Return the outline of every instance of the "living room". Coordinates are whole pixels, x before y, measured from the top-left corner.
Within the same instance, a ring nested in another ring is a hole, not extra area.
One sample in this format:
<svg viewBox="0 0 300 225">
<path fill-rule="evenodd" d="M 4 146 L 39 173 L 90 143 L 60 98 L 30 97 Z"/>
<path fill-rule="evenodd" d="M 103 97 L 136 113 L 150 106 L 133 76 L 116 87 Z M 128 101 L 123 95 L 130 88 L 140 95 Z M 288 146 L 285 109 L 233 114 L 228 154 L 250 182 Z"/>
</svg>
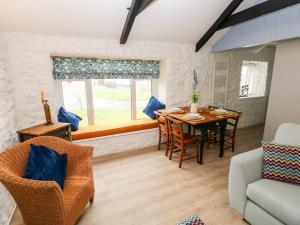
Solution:
<svg viewBox="0 0 300 225">
<path fill-rule="evenodd" d="M 300 224 L 299 210 L 300 182 L 300 149 L 299 144 L 300 130 L 298 77 L 300 49 L 300 1 L 233 1 L 207 2 L 174 0 L 108 1 L 46 1 L 42 3 L 35 0 L 23 2 L 5 0 L 1 2 L 0 43 L 0 168 L 0 225 L 35 224 L 188 224 L 217 224 Z M 62 187 L 51 179 L 26 178 L 33 146 L 45 146 L 56 154 L 63 153 L 68 158 Z M 266 174 L 267 157 L 272 148 L 280 148 L 284 145 L 294 149 L 292 160 L 289 154 L 284 153 L 288 176 L 282 176 Z M 88 174 L 89 179 L 83 188 L 83 176 L 76 173 Z M 264 188 L 275 190 L 269 195 L 264 192 Z M 76 203 L 81 193 L 86 199 Z M 63 134 L 63 139 L 50 139 Z M 185 143 L 194 145 L 185 150 Z M 286 191 L 284 196 L 272 197 Z M 172 130 L 178 128 L 182 135 Z M 49 184 L 49 189 L 41 189 Z M 259 183 L 266 180 L 270 183 Z"/>
</svg>

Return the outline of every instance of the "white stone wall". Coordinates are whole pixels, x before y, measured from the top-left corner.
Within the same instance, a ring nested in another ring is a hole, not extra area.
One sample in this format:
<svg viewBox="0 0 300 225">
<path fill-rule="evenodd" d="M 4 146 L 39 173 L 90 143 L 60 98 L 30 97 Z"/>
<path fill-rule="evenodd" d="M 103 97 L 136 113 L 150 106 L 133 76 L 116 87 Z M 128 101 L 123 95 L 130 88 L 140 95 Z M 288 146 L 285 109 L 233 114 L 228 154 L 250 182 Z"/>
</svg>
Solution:
<svg viewBox="0 0 300 225">
<path fill-rule="evenodd" d="M 210 100 L 213 57 L 207 48 L 195 54 L 194 45 L 156 42 L 129 42 L 125 45 L 120 45 L 118 40 L 109 40 L 51 36 L 26 34 L 20 33 L 3 33 L 4 40 L 7 42 L 8 51 L 7 60 L 8 73 L 13 86 L 13 93 L 16 110 L 16 127 L 19 129 L 44 122 L 44 116 L 39 94 L 41 88 L 45 91 L 51 107 L 53 116 L 56 117 L 56 111 L 59 107 L 55 85 L 52 75 L 52 70 L 50 56 L 56 55 L 67 56 L 106 57 L 115 58 L 157 59 L 161 61 L 161 75 L 159 81 L 159 99 L 166 103 L 170 107 L 190 104 L 192 87 L 193 71 L 195 68 L 199 76 L 199 88 L 202 94 L 200 100 L 200 104 L 208 104 Z M 100 155 L 108 153 L 116 152 L 129 147 L 134 148 L 146 147 L 157 142 L 157 131 L 146 132 L 136 133 L 128 135 L 129 138 L 119 137 L 108 137 L 83 142 L 87 144 L 95 146 L 95 155 Z"/>
<path fill-rule="evenodd" d="M 15 129 L 15 124 L 14 126 L 15 118 L 15 114 L 14 106 L 12 98 L 12 91 L 10 83 L 7 78 L 7 70 L 5 61 L 6 50 L 4 41 L 0 41 L 0 152 L 11 146 L 16 140 Z M 3 185 L 0 184 L 0 225 L 6 225 L 14 208 L 15 203 L 10 196 L 8 192 Z"/>
<path fill-rule="evenodd" d="M 194 45 L 154 42 L 129 42 L 125 45 L 120 45 L 117 40 L 88 39 L 84 38 L 63 37 L 36 35 L 17 33 L 4 33 L 3 35 L 5 40 L 8 44 L 8 72 L 14 88 L 13 92 L 17 116 L 17 128 L 23 128 L 38 123 L 44 122 L 42 104 L 41 106 L 39 93 L 41 89 L 45 90 L 46 94 L 51 106 L 54 115 L 55 111 L 58 107 L 57 98 L 52 72 L 50 55 L 75 56 L 100 57 L 123 58 L 156 59 L 161 61 L 161 77 L 159 81 L 159 98 L 169 106 L 189 104 L 191 101 L 191 95 L 193 71 L 196 68 L 200 82 L 199 87 L 202 92 L 201 103 L 209 103 L 211 90 L 212 60 L 212 56 L 207 48 L 199 53 L 194 53 Z"/>
<path fill-rule="evenodd" d="M 201 93 L 199 104 L 209 104 L 211 98 L 214 55 L 210 53 L 209 48 L 201 49 L 199 53 L 194 53 L 194 45 L 156 42 L 129 41 L 126 45 L 120 45 L 117 40 L 108 40 L 37 35 L 18 33 L 0 33 L 0 43 L 4 43 L 0 49 L 0 146 L 1 150 L 11 145 L 16 139 L 15 130 L 44 122 L 44 116 L 39 94 L 41 88 L 45 91 L 52 110 L 53 117 L 56 117 L 56 111 L 59 106 L 57 93 L 52 75 L 51 61 L 50 56 L 56 55 L 67 56 L 104 57 L 117 58 L 155 59 L 161 61 L 161 76 L 159 80 L 159 97 L 168 107 L 186 105 L 191 103 L 191 96 L 193 73 L 194 68 L 199 76 L 198 89 Z M 261 105 L 266 105 L 267 97 L 263 99 L 240 100 L 236 98 L 238 85 L 240 61 L 238 57 L 248 60 L 254 60 L 258 57 L 248 53 L 236 51 L 238 53 L 222 53 L 216 56 L 231 60 L 230 71 L 230 78 L 228 106 L 245 112 L 241 120 L 243 126 L 251 125 L 263 121 L 265 109 Z M 95 139 L 78 141 L 79 143 L 95 146 L 95 156 L 151 146 L 157 144 L 157 128 L 144 131 Z M 12 205 L 7 195 L 2 193 L 4 189 L 0 189 L 0 196 L 6 199 L 0 201 L 0 222 L 7 220 Z M 266 59 L 270 59 L 275 50 L 264 50 Z M 269 68 L 273 68 L 271 60 Z M 3 202 L 8 205 L 2 206 Z M 5 55 L 3 48 L 5 46 Z"/>
<path fill-rule="evenodd" d="M 264 123 L 265 121 L 268 101 L 273 70 L 275 51 L 275 47 L 268 47 L 256 53 L 256 49 L 248 48 L 249 49 L 233 50 L 215 54 L 216 59 L 222 61 L 228 61 L 229 63 L 228 81 L 227 86 L 227 92 L 226 107 L 240 111 L 243 113 L 240 119 L 239 123 L 239 127 L 246 127 L 257 124 Z M 242 63 L 244 61 L 261 61 L 268 62 L 268 70 L 266 90 L 266 94 L 264 97 L 246 98 L 239 98 L 240 84 L 240 78 Z"/>
<path fill-rule="evenodd" d="M 127 133 L 109 136 L 105 137 L 102 137 L 91 139 L 74 141 L 75 143 L 84 145 L 93 146 L 95 150 L 94 151 L 93 156 L 96 157 L 109 154 L 138 149 L 146 148 L 147 147 L 157 145 L 158 141 L 158 129 L 149 129 L 147 130 Z"/>
</svg>

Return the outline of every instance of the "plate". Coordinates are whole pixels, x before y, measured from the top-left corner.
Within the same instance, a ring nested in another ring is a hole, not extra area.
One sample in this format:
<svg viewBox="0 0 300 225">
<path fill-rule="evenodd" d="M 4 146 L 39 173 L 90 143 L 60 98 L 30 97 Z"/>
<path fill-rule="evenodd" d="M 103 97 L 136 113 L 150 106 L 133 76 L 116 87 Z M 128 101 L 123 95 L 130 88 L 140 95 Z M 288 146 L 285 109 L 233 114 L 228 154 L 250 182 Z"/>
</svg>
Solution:
<svg viewBox="0 0 300 225">
<path fill-rule="evenodd" d="M 184 116 L 184 117 L 188 119 L 197 119 L 201 118 L 200 114 L 196 113 L 189 113 Z"/>
<path fill-rule="evenodd" d="M 221 109 L 215 109 L 214 112 L 218 114 L 226 114 L 229 112 L 227 110 Z"/>
<path fill-rule="evenodd" d="M 180 113 L 184 111 L 179 108 L 172 108 L 167 110 L 169 113 Z"/>
</svg>

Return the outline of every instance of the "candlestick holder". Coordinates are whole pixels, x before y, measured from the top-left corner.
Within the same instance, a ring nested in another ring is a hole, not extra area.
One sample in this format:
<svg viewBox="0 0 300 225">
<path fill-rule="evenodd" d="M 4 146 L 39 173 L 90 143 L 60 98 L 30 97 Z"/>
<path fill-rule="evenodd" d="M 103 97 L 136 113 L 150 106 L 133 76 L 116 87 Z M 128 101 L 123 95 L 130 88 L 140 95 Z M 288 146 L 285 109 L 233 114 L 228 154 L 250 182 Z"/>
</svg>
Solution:
<svg viewBox="0 0 300 225">
<path fill-rule="evenodd" d="M 45 125 L 49 125 L 53 124 L 53 122 L 51 117 L 51 113 L 49 103 L 48 105 L 48 100 L 44 99 L 42 99 L 42 103 L 44 108 L 45 117 L 46 121 Z"/>
</svg>

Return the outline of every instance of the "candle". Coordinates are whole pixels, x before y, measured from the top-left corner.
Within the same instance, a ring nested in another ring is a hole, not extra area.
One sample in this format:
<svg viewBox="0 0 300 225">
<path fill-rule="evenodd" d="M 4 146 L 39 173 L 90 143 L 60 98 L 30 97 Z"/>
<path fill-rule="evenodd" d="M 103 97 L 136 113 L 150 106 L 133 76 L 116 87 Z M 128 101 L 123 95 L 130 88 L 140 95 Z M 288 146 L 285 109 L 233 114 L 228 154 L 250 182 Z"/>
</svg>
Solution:
<svg viewBox="0 0 300 225">
<path fill-rule="evenodd" d="M 41 90 L 40 95 L 41 95 L 41 99 L 44 100 L 45 94 L 43 90 Z"/>
</svg>

